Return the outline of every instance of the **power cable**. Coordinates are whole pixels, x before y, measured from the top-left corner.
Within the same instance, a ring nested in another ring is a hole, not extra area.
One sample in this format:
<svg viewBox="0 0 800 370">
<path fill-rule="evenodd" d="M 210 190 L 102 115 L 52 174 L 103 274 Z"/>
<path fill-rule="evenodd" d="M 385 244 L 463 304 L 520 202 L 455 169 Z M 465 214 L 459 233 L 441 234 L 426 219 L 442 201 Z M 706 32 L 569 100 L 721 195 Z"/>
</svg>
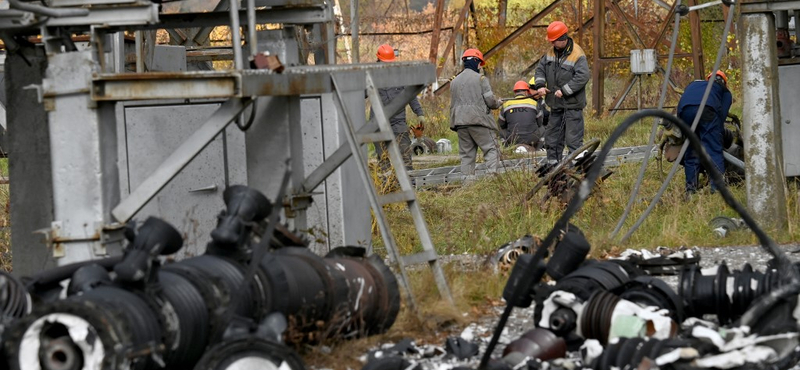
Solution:
<svg viewBox="0 0 800 370">
<path fill-rule="evenodd" d="M 688 147 L 688 142 L 684 142 L 678 155 L 667 177 L 663 182 L 661 187 L 645 211 L 627 233 L 621 238 L 621 243 L 626 242 L 635 231 L 640 227 L 643 222 L 649 215 L 657 204 L 677 171 L 677 168 L 681 161 Z M 732 4 L 730 9 L 723 32 L 722 41 L 719 46 L 716 60 L 711 75 L 714 76 L 719 69 L 723 54 L 726 50 L 728 31 L 731 25 L 734 11 Z M 709 78 L 704 94 L 695 117 L 691 126 L 692 133 L 698 124 L 712 87 L 716 79 Z"/>
<path fill-rule="evenodd" d="M 655 141 L 656 133 L 658 128 L 659 120 L 654 120 L 647 146 L 636 183 L 630 197 L 625 209 L 616 226 L 610 235 L 610 239 L 614 239 L 620 230 L 631 210 L 634 202 L 639 193 L 640 187 L 643 181 L 651 152 Z M 666 70 L 664 73 L 665 78 L 661 90 L 661 94 L 657 110 L 662 110 L 665 102 L 668 85 L 676 47 L 679 30 L 681 14 L 677 11 L 681 4 L 680 0 L 678 0 L 674 6 L 675 12 L 674 17 L 675 17 L 673 33 L 671 39 L 671 43 Z"/>
</svg>

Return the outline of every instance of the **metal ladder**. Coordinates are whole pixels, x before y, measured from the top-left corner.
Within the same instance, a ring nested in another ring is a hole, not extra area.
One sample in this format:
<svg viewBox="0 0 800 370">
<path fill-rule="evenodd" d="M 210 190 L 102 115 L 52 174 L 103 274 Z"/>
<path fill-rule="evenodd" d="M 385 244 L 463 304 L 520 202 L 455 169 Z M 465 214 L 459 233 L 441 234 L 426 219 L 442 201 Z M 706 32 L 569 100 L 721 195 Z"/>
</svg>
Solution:
<svg viewBox="0 0 800 370">
<path fill-rule="evenodd" d="M 368 198 L 387 250 L 400 271 L 400 283 L 405 291 L 409 306 L 418 314 L 417 305 L 410 287 L 405 265 L 427 262 L 432 271 L 440 296 L 448 301 L 451 306 L 455 305 L 435 250 L 423 215 L 410 179 L 403 163 L 402 156 L 387 118 L 377 89 L 369 72 L 366 72 L 366 89 L 379 131 L 371 133 L 358 134 L 349 113 L 345 106 L 339 83 L 335 75 L 331 75 L 334 93 L 334 101 L 343 120 L 348 141 L 352 154 L 356 160 L 358 170 L 366 189 Z M 382 205 L 405 202 L 412 216 L 418 235 L 423 247 L 423 252 L 403 257 L 397 248 L 396 242 L 387 222 Z M 367 143 L 384 143 L 388 145 L 389 158 L 400 186 L 400 191 L 379 196 L 369 173 L 366 155 L 360 146 Z"/>
</svg>

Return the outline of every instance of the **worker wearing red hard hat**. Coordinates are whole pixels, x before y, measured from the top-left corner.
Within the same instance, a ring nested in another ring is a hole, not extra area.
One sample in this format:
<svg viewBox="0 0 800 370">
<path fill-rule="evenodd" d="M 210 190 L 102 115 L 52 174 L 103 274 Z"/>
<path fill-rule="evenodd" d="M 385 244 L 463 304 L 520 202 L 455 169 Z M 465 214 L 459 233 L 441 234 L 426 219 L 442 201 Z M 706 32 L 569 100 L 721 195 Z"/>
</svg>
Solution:
<svg viewBox="0 0 800 370">
<path fill-rule="evenodd" d="M 497 127 L 490 110 L 500 108 L 501 102 L 493 93 L 487 78 L 480 73 L 480 68 L 486 64 L 482 53 L 477 49 L 468 49 L 461 55 L 464 68 L 451 82 L 450 128 L 457 132 L 459 141 L 459 154 L 461 158 L 461 173 L 469 179 L 474 173 L 477 154 L 477 148 L 481 148 L 489 172 L 495 172 L 498 167 L 499 155 L 496 136 Z"/>
<path fill-rule="evenodd" d="M 583 145 L 584 127 L 583 109 L 586 105 L 585 87 L 591 76 L 586 56 L 582 48 L 569 37 L 567 25 L 560 21 L 554 21 L 547 27 L 547 39 L 554 46 L 541 59 L 536 67 L 535 74 L 530 83 L 539 95 L 545 96 L 545 104 L 550 107 L 550 115 L 545 134 L 545 143 L 548 163 L 558 163 L 561 159 L 564 146 L 571 152 Z"/>
<path fill-rule="evenodd" d="M 403 158 L 404 166 L 407 170 L 412 170 L 412 155 L 411 140 L 406 115 L 406 108 L 403 109 L 389 119 L 390 123 Z M 382 143 L 376 143 L 375 150 L 378 159 L 379 167 L 382 173 L 389 177 L 387 173 L 391 168 L 391 163 L 388 156 L 388 147 Z M 404 92 L 404 86 L 377 89 L 382 103 L 385 107 L 398 96 Z M 383 44 L 378 47 L 376 54 L 378 62 L 392 62 L 396 60 L 395 50 L 391 45 Z M 414 113 L 418 116 L 420 128 L 424 127 L 426 120 L 423 109 L 415 96 L 408 104 Z M 371 111 L 370 118 L 374 115 Z"/>
</svg>

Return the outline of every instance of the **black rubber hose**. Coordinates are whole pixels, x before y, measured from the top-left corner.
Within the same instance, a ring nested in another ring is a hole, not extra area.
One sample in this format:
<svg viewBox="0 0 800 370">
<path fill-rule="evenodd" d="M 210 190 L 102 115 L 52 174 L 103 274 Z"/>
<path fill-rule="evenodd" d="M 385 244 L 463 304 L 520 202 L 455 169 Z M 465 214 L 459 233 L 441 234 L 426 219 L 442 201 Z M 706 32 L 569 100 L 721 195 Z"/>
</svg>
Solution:
<svg viewBox="0 0 800 370">
<path fill-rule="evenodd" d="M 96 260 L 84 261 L 58 267 L 43 271 L 23 279 L 29 290 L 33 289 L 37 286 L 44 286 L 59 282 L 69 278 L 79 269 L 84 266 L 95 264 L 102 266 L 107 270 L 111 270 L 115 265 L 122 261 L 123 256 L 117 256 Z"/>
</svg>

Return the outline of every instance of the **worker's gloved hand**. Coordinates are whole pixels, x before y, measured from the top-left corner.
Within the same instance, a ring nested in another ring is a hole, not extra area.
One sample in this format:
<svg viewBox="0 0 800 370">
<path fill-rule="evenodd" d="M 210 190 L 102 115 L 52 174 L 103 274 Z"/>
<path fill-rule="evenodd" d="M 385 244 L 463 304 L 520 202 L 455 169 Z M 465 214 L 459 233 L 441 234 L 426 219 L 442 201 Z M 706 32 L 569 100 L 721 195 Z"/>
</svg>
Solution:
<svg viewBox="0 0 800 370">
<path fill-rule="evenodd" d="M 418 116 L 418 119 L 419 123 L 417 127 L 418 129 L 423 130 L 426 124 L 427 124 L 427 120 L 426 116 Z"/>
<path fill-rule="evenodd" d="M 538 94 L 540 97 L 544 96 L 551 91 L 546 88 L 542 87 L 537 90 Z"/>
</svg>

